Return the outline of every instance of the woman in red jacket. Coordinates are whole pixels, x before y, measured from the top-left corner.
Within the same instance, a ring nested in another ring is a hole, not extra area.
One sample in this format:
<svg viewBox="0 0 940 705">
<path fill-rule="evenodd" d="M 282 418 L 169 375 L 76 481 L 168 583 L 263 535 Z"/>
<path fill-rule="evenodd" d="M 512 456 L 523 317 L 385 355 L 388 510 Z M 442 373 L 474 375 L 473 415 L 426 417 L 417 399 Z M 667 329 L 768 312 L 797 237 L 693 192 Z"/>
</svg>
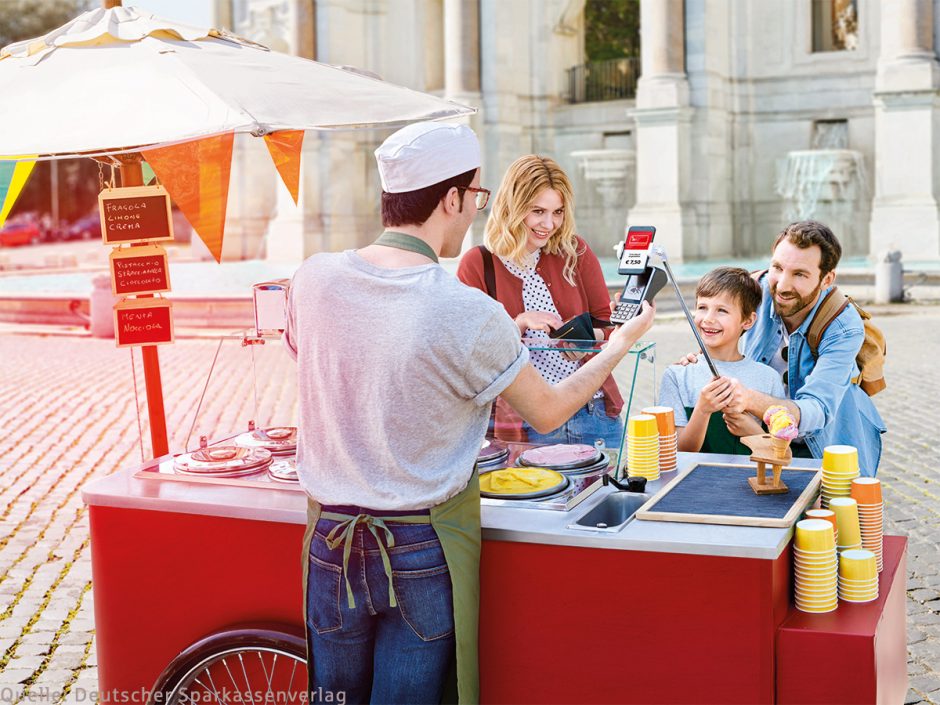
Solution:
<svg viewBox="0 0 940 705">
<path fill-rule="evenodd" d="M 502 303 L 519 328 L 521 337 L 548 339 L 549 330 L 586 311 L 598 320 L 607 321 L 610 315 L 610 299 L 597 257 L 574 231 L 573 196 L 570 181 L 558 164 L 550 158 L 528 155 L 517 160 L 509 167 L 498 190 L 485 230 L 484 246 L 467 251 L 459 264 L 458 279 L 489 294 Z M 538 434 L 521 420 L 508 405 L 497 399 L 496 436 L 505 440 L 539 443 L 592 443 L 602 438 L 608 447 L 619 448 L 623 429 L 619 416 L 624 401 L 611 375 L 592 400 L 552 434 Z M 582 355 L 552 351 L 531 351 L 531 362 L 547 381 L 555 385 L 579 367 Z M 492 262 L 494 292 L 487 285 L 484 257 Z M 612 327 L 594 328 L 596 340 L 606 339 Z"/>
</svg>

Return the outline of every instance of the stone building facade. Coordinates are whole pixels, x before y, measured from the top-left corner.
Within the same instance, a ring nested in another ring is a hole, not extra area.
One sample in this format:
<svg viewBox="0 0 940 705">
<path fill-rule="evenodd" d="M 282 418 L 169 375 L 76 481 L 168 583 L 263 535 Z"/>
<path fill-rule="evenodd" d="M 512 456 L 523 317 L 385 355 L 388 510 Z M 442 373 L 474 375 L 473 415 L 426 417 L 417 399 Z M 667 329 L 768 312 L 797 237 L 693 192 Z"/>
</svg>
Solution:
<svg viewBox="0 0 940 705">
<path fill-rule="evenodd" d="M 627 224 L 654 224 L 674 260 L 744 257 L 765 254 L 774 235 L 789 218 L 813 216 L 831 223 L 851 256 L 874 255 L 889 247 L 902 250 L 906 261 L 940 261 L 940 72 L 936 54 L 940 0 L 640 0 L 641 75 L 631 95 L 585 99 L 571 69 L 592 66 L 585 54 L 585 6 L 597 0 L 216 0 L 217 23 L 281 51 L 373 72 L 387 80 L 476 106 L 480 111 L 470 119 L 484 145 L 483 185 L 495 190 L 509 162 L 530 152 L 553 156 L 574 179 L 578 229 L 601 256 L 608 255 Z M 378 184 L 371 153 L 387 131 L 307 134 L 301 204 L 296 209 L 262 159 L 263 145 L 240 142 L 234 167 L 226 256 L 257 256 L 298 261 L 316 251 L 362 245 L 378 233 Z M 479 218 L 467 243 L 480 240 L 483 218 Z"/>
</svg>

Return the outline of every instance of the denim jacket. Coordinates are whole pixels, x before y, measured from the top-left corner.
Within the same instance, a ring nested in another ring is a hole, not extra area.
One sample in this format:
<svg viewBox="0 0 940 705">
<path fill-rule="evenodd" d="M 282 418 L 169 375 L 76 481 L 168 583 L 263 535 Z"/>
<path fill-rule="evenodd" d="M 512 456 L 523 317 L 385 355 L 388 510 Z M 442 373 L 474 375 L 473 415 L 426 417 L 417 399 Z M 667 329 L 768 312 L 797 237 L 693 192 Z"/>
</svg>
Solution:
<svg viewBox="0 0 940 705">
<path fill-rule="evenodd" d="M 827 328 L 818 346 L 818 359 L 814 359 L 806 338 L 810 323 L 829 289 L 825 289 L 808 317 L 790 336 L 788 358 L 788 387 L 790 397 L 800 408 L 799 435 L 815 458 L 821 458 L 825 447 L 829 445 L 851 445 L 858 449 L 860 471 L 863 476 L 872 476 L 876 474 L 882 451 L 881 434 L 887 430 L 870 397 L 852 380 L 860 373 L 855 360 L 864 339 L 864 328 L 861 318 L 853 306 L 848 306 Z M 746 333 L 744 340 L 744 354 L 751 359 L 768 364 L 782 345 L 784 323 L 775 311 L 766 276 L 761 281 L 763 294 L 755 325 Z"/>
</svg>

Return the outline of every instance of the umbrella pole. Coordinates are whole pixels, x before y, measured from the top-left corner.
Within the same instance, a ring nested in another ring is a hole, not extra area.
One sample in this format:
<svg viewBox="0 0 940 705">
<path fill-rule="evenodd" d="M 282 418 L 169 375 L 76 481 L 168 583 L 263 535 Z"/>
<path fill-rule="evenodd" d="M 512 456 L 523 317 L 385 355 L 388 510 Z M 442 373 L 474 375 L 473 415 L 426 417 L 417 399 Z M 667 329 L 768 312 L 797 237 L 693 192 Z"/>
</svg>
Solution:
<svg viewBox="0 0 940 705">
<path fill-rule="evenodd" d="M 168 454 L 168 444 L 160 366 L 157 346 L 145 345 L 141 347 L 152 446 L 153 458 Z M 120 170 L 122 187 L 144 186 L 140 156 L 135 154 L 118 157 L 121 163 Z M 152 295 L 142 295 L 137 298 L 152 298 Z"/>
</svg>

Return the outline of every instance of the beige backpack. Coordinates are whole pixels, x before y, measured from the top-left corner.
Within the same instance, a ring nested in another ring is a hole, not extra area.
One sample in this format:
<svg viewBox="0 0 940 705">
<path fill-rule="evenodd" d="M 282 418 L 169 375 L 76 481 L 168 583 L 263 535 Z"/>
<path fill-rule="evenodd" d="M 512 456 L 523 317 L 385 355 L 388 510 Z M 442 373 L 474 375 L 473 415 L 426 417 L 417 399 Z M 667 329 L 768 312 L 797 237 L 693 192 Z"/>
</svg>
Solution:
<svg viewBox="0 0 940 705">
<path fill-rule="evenodd" d="M 886 388 L 884 376 L 884 364 L 886 356 L 886 341 L 883 332 L 871 322 L 871 315 L 860 307 L 852 298 L 839 291 L 837 287 L 833 287 L 818 308 L 807 332 L 807 341 L 814 358 L 818 358 L 818 347 L 823 335 L 829 326 L 850 304 L 855 307 L 863 322 L 865 335 L 863 344 L 855 360 L 861 372 L 852 382 L 859 385 L 869 396 L 873 396 Z"/>
</svg>

